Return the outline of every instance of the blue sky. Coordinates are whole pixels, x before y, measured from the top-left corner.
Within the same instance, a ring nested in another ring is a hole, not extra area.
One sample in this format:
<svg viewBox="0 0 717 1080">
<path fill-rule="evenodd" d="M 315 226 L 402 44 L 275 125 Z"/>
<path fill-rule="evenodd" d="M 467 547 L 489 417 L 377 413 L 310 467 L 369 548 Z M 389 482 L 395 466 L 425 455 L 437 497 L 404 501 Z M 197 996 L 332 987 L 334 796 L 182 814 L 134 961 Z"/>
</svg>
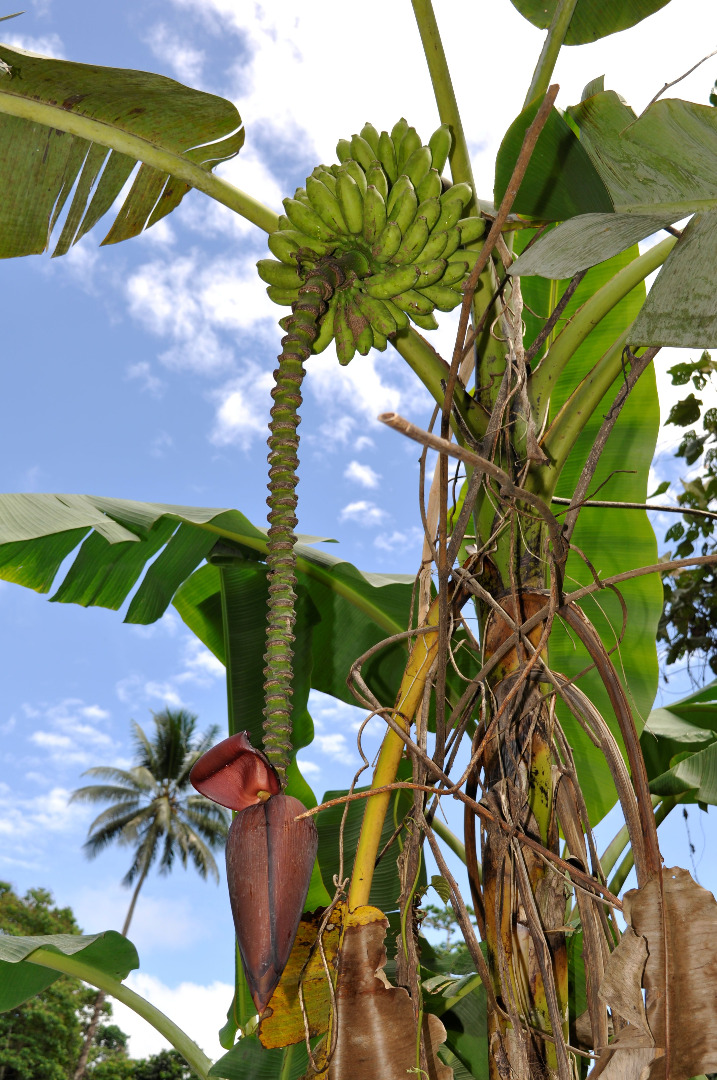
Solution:
<svg viewBox="0 0 717 1080">
<path fill-rule="evenodd" d="M 103 233 L 98 227 L 64 258 L 30 257 L 0 264 L 4 393 L 0 405 L 0 488 L 9 491 L 81 492 L 171 503 L 238 508 L 259 525 L 265 518 L 265 438 L 271 373 L 278 346 L 277 308 L 269 302 L 252 268 L 267 253 L 264 234 L 193 191 L 174 214 L 141 237 L 115 247 L 98 248 Z M 276 209 L 319 161 L 332 162 L 335 143 L 371 120 L 380 130 L 405 114 L 426 139 L 438 122 L 409 4 L 362 0 L 362 17 L 348 26 L 348 9 L 314 0 L 301 6 L 282 0 L 265 5 L 227 0 L 130 0 L 117 6 L 79 0 L 31 0 L 24 16 L 2 27 L 8 43 L 73 60 L 156 71 L 235 101 L 247 127 L 246 146 L 221 174 Z M 151 628 L 124 626 L 119 613 L 57 604 L 13 585 L 1 584 L 0 874 L 21 890 L 41 884 L 74 909 L 86 931 L 120 926 L 129 895 L 117 885 L 128 865 L 128 851 L 112 850 L 89 865 L 80 853 L 92 809 L 67 804 L 67 797 L 91 764 L 130 763 L 129 722 L 151 725 L 151 711 L 182 704 L 198 714 L 201 727 L 226 723 L 221 666 L 197 643 L 172 611 Z M 389 350 L 339 368 L 331 348 L 308 367 L 301 434 L 300 529 L 340 540 L 340 553 L 366 570 L 415 572 L 420 558 L 416 449 L 377 425 L 375 416 L 389 407 L 425 424 L 430 404 Z M 210 1054 L 219 1053 L 214 1037 L 229 1003 L 233 950 L 225 890 L 178 868 L 170 877 L 147 880 L 131 933 L 143 963 L 132 984 L 190 1030 Z M 437 5 L 482 196 L 490 198 L 493 160 L 501 135 L 519 110 L 542 37 L 504 0 L 489 9 L 439 1 Z M 620 91 L 639 112 L 663 83 L 682 73 L 714 45 L 717 15 L 710 3 L 681 0 L 631 31 L 563 55 L 556 72 L 562 106 L 577 100 L 587 79 L 606 72 L 606 87 Z M 305 773 L 317 792 L 347 786 L 359 757 L 354 743 L 360 712 L 316 696 L 311 701 L 318 739 L 303 755 Z M 716 886 L 714 819 L 692 811 L 690 825 L 703 883 Z M 683 96 L 705 102 L 717 72 L 713 59 L 675 90 Z M 663 839 L 666 862 L 689 866 L 684 823 L 676 818 Z M 117 1010 L 137 1055 L 159 1045 L 146 1025 Z M 660 440 L 656 477 L 677 477 L 672 455 L 677 432 L 668 428 Z M 453 322 L 446 316 L 434 338 L 438 348 L 450 348 Z M 677 357 L 661 357 L 657 375 L 667 410 L 670 394 L 664 372 Z M 663 700 L 685 693 L 684 678 L 676 673 Z M 481 40 L 490 28 L 490 48 L 466 49 L 471 31 Z M 365 736 L 368 750 L 378 748 L 378 723 Z M 317 78 L 326 85 L 317 107 Z M 458 7 L 466 17 L 449 28 Z"/>
</svg>

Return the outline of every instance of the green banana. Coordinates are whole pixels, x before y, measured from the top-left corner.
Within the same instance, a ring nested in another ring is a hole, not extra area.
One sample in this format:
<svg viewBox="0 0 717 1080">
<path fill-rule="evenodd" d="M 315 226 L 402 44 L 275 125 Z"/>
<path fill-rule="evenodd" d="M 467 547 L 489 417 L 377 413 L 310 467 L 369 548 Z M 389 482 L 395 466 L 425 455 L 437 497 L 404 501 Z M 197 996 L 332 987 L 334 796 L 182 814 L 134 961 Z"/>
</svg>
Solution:
<svg viewBox="0 0 717 1080">
<path fill-rule="evenodd" d="M 408 127 L 403 137 L 397 147 L 397 164 L 399 175 L 405 171 L 405 165 L 413 152 L 421 146 L 421 140 L 414 127 Z"/>
<path fill-rule="evenodd" d="M 424 262 L 435 260 L 441 256 L 446 246 L 448 238 L 448 231 L 436 231 L 434 228 L 428 241 L 421 254 L 421 261 Z"/>
<path fill-rule="evenodd" d="M 456 307 L 461 304 L 463 298 L 462 294 L 452 289 L 440 284 L 435 284 L 421 289 L 422 294 L 432 301 L 436 308 L 441 311 L 451 311 Z"/>
<path fill-rule="evenodd" d="M 257 262 L 257 270 L 261 279 L 269 285 L 277 286 L 282 289 L 297 290 L 303 283 L 303 279 L 299 274 L 295 264 L 293 267 L 272 259 L 262 259 Z"/>
<path fill-rule="evenodd" d="M 432 312 L 426 315 L 421 315 L 414 313 L 410 316 L 413 322 L 422 329 L 427 330 L 434 330 L 438 328 L 438 323 Z"/>
<path fill-rule="evenodd" d="M 313 209 L 323 221 L 337 232 L 347 233 L 348 229 L 337 198 L 323 182 L 310 175 L 306 182 L 307 195 Z"/>
<path fill-rule="evenodd" d="M 334 336 L 334 322 L 337 303 L 337 295 L 334 294 L 327 310 L 320 320 L 319 328 L 319 332 L 313 344 L 312 349 L 312 354 L 319 354 L 327 348 Z"/>
<path fill-rule="evenodd" d="M 396 321 L 383 300 L 371 296 L 359 290 L 355 298 L 355 303 L 361 313 L 370 323 L 375 333 L 377 331 L 386 337 L 396 332 L 397 328 Z"/>
<path fill-rule="evenodd" d="M 268 245 L 273 254 L 282 261 L 295 265 L 295 261 L 292 256 L 288 259 L 284 258 L 279 254 L 278 250 L 284 251 L 288 250 L 309 249 L 320 256 L 328 253 L 333 249 L 333 245 L 313 238 L 293 227 L 289 219 L 282 216 L 287 223 L 286 227 L 279 230 L 269 235 Z"/>
<path fill-rule="evenodd" d="M 422 251 L 429 237 L 429 230 L 427 219 L 423 216 L 417 216 L 406 231 L 397 253 L 392 257 L 391 262 L 398 264 L 413 263 Z"/>
<path fill-rule="evenodd" d="M 391 189 L 387 203 L 387 215 L 389 219 L 396 222 L 404 234 L 413 219 L 418 206 L 418 202 L 413 185 L 407 176 L 401 175 Z"/>
<path fill-rule="evenodd" d="M 415 264 L 397 266 L 389 266 L 379 273 L 365 278 L 363 284 L 368 295 L 380 299 L 389 299 L 412 288 L 419 276 L 419 271 Z"/>
<path fill-rule="evenodd" d="M 366 181 L 368 185 L 373 185 L 378 189 L 385 200 L 387 199 L 389 187 L 387 176 L 380 162 L 376 160 L 371 163 L 366 175 Z"/>
<path fill-rule="evenodd" d="M 380 235 L 385 227 L 387 219 L 385 201 L 375 185 L 368 185 L 363 202 L 363 235 L 366 242 L 372 246 L 377 243 Z"/>
<path fill-rule="evenodd" d="M 372 248 L 372 254 L 375 260 L 380 263 L 388 262 L 398 249 L 402 240 L 402 232 L 398 224 L 393 221 L 388 221 L 378 237 Z"/>
<path fill-rule="evenodd" d="M 347 316 L 347 304 L 351 302 L 344 294 L 338 293 L 334 317 L 334 333 L 337 355 L 339 362 L 342 366 L 348 364 L 355 354 L 355 345 L 353 332 L 349 324 Z"/>
<path fill-rule="evenodd" d="M 461 244 L 465 246 L 481 238 L 485 232 L 485 219 L 479 216 L 474 216 L 460 219 L 457 224 L 461 234 Z"/>
<path fill-rule="evenodd" d="M 278 231 L 283 231 L 283 230 L 292 228 L 291 222 L 288 217 L 284 214 L 279 216 L 278 223 Z"/>
<path fill-rule="evenodd" d="M 360 135 L 353 135 L 351 141 L 351 156 L 367 171 L 376 155 L 369 143 Z"/>
<path fill-rule="evenodd" d="M 447 230 L 452 228 L 457 225 L 462 213 L 462 205 L 459 199 L 455 199 L 444 201 L 445 195 L 441 199 L 441 214 L 438 221 L 434 227 L 435 231 Z"/>
<path fill-rule="evenodd" d="M 419 145 L 405 162 L 402 170 L 411 180 L 415 189 L 425 179 L 431 168 L 431 152 L 428 147 Z"/>
<path fill-rule="evenodd" d="M 311 176 L 325 184 L 328 189 L 335 195 L 337 194 L 337 180 L 335 175 L 326 166 L 318 166 L 312 171 Z"/>
<path fill-rule="evenodd" d="M 419 276 L 414 287 L 419 289 L 437 282 L 441 280 L 448 265 L 446 260 L 438 258 L 431 261 L 417 261 L 416 264 L 419 270 Z"/>
<path fill-rule="evenodd" d="M 351 145 L 349 141 L 345 139 L 340 139 L 336 147 L 336 154 L 340 162 L 342 163 L 351 157 Z"/>
<path fill-rule="evenodd" d="M 362 232 L 364 219 L 363 200 L 359 187 L 348 171 L 342 171 L 339 175 L 337 186 L 338 201 L 345 221 L 351 233 L 358 234 Z"/>
<path fill-rule="evenodd" d="M 448 287 L 462 281 L 466 277 L 469 270 L 469 263 L 464 259 L 462 260 L 453 260 L 449 262 L 440 283 Z"/>
<path fill-rule="evenodd" d="M 299 244 L 293 237 L 288 235 L 286 231 L 277 231 L 269 235 L 268 240 L 268 246 L 273 255 L 283 263 L 296 267 L 296 255 L 299 250 Z M 294 236 L 299 235 L 295 231 Z"/>
<path fill-rule="evenodd" d="M 276 286 L 270 285 L 266 291 L 270 299 L 275 303 L 281 306 L 291 306 L 298 298 L 298 291 L 281 288 Z"/>
<path fill-rule="evenodd" d="M 378 157 L 385 172 L 391 184 L 395 183 L 398 176 L 395 147 L 392 138 L 386 131 L 382 131 L 379 138 L 378 151 Z"/>
<path fill-rule="evenodd" d="M 457 250 L 460 245 L 460 230 L 455 226 L 446 231 L 447 238 L 445 246 L 442 253 L 442 257 L 448 260 L 451 256 Z"/>
<path fill-rule="evenodd" d="M 419 202 L 416 213 L 416 217 L 424 216 L 427 220 L 429 232 L 432 232 L 440 217 L 441 211 L 441 206 L 439 198 L 430 198 Z"/>
<path fill-rule="evenodd" d="M 299 231 L 316 240 L 325 241 L 331 241 L 336 239 L 336 232 L 326 224 L 312 208 L 297 199 L 286 198 L 282 201 L 288 217 L 293 227 Z"/>
<path fill-rule="evenodd" d="M 379 351 L 385 351 L 387 344 L 387 337 L 372 327 L 373 333 L 373 347 Z"/>
<path fill-rule="evenodd" d="M 440 198 L 443 191 L 443 187 L 440 175 L 436 170 L 432 168 L 428 172 L 417 188 L 417 193 L 419 200 L 423 201 L 432 198 Z"/>
<path fill-rule="evenodd" d="M 434 131 L 429 140 L 429 146 L 432 156 L 432 164 L 439 174 L 442 174 L 452 146 L 452 137 L 450 128 L 444 124 Z"/>
<path fill-rule="evenodd" d="M 407 312 L 411 317 L 415 314 L 422 315 L 428 315 L 433 311 L 434 303 L 426 294 L 425 290 L 420 292 L 413 289 L 408 289 L 401 293 L 392 297 L 393 303 L 400 308 Z"/>
<path fill-rule="evenodd" d="M 403 330 L 408 327 L 410 321 L 405 311 L 397 306 L 389 298 L 382 301 L 386 307 L 389 313 L 395 320 L 397 331 Z"/>
<path fill-rule="evenodd" d="M 378 155 L 379 133 L 375 127 L 368 121 L 361 130 L 360 135 L 369 145 L 373 152 L 374 156 Z"/>
<path fill-rule="evenodd" d="M 405 118 L 401 118 L 393 127 L 391 131 L 390 136 L 397 154 L 400 143 L 408 129 L 409 125 Z"/>
<path fill-rule="evenodd" d="M 374 335 L 371 325 L 368 323 L 356 338 L 356 348 L 360 355 L 365 356 L 372 349 L 374 342 Z"/>
<path fill-rule="evenodd" d="M 350 158 L 343 164 L 342 168 L 348 171 L 358 186 L 362 196 L 365 196 L 367 184 L 366 174 L 357 161 Z"/>
</svg>

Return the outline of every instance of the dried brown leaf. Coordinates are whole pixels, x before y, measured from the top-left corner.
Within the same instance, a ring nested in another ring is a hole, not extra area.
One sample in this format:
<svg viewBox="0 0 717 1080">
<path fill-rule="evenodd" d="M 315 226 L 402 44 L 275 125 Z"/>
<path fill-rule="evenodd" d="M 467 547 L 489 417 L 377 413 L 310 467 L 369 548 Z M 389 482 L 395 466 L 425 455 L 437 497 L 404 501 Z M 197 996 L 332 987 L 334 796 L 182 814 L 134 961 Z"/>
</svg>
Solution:
<svg viewBox="0 0 717 1080">
<path fill-rule="evenodd" d="M 383 971 L 386 960 L 384 941 L 388 920 L 377 908 L 365 906 L 345 915 L 339 953 L 336 989 L 337 1007 L 337 1031 L 336 1046 L 327 1071 L 318 1075 L 318 1080 L 406 1080 L 407 1074 L 416 1068 L 416 1031 L 411 1000 L 406 990 L 391 986 Z M 445 1037 L 445 1030 L 437 1017 L 429 1017 L 425 1031 L 430 1080 L 452 1080 L 452 1070 L 437 1059 L 435 1051 Z"/>
<path fill-rule="evenodd" d="M 681 1080 L 717 1070 L 717 902 L 712 894 L 700 886 L 681 868 L 664 868 L 661 877 L 657 875 L 641 888 L 627 892 L 623 900 L 625 917 L 632 929 L 623 934 L 628 959 L 625 970 L 629 971 L 630 989 L 619 985 L 620 977 L 614 973 L 611 959 L 607 974 L 612 973 L 612 986 L 601 985 L 601 996 L 609 996 L 610 1004 L 624 1016 L 623 1008 L 632 1009 L 631 1024 L 617 1036 L 609 1063 L 601 1074 L 605 1080 Z M 641 1031 L 635 984 L 635 973 L 640 962 L 640 937 L 646 942 L 647 955 L 642 982 L 646 995 L 646 1022 L 655 1043 L 655 1050 L 633 1048 Z M 624 948 L 622 941 L 613 957 Z"/>
<path fill-rule="evenodd" d="M 629 1030 L 632 1046 L 653 1047 L 654 1043 L 647 1021 L 642 992 L 642 983 L 647 957 L 647 943 L 644 937 L 637 935 L 629 925 L 623 934 L 619 944 L 610 957 L 598 992 L 601 999 L 630 1024 L 630 1029 L 623 1029 L 621 1041 L 624 1045 Z M 632 1041 L 636 1035 L 639 1041 Z"/>
</svg>

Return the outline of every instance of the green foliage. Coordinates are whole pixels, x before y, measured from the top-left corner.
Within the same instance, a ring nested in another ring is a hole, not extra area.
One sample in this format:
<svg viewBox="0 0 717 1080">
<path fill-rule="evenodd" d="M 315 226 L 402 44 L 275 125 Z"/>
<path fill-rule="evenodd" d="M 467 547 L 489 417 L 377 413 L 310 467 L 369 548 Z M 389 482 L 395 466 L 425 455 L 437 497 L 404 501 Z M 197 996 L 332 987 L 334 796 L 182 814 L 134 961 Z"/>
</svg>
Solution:
<svg viewBox="0 0 717 1080">
<path fill-rule="evenodd" d="M 634 25 L 666 5 L 670 0 L 622 0 L 618 3 L 605 3 L 600 0 L 578 0 L 565 39 L 565 44 L 572 45 L 587 43 L 620 31 Z M 519 12 L 535 26 L 544 29 L 549 27 L 558 4 L 557 0 L 510 0 Z"/>
<path fill-rule="evenodd" d="M 433 942 L 431 948 L 440 970 L 458 974 L 463 974 L 474 970 L 473 960 L 460 934 L 452 907 L 448 905 L 441 907 L 429 903 L 421 909 L 423 914 L 421 925 L 423 929 L 431 929 L 443 932 L 446 936 L 442 942 Z M 467 906 L 468 913 L 473 917 L 474 913 L 472 907 Z"/>
<path fill-rule="evenodd" d="M 690 515 L 689 509 L 713 510 L 717 497 L 717 409 L 702 410 L 702 399 L 691 392 L 672 407 L 668 422 L 684 428 L 702 421 L 701 433 L 693 427 L 686 431 L 675 455 L 683 459 L 686 466 L 692 466 L 702 458 L 700 474 L 682 483 L 683 490 L 677 497 L 678 504 L 684 508 L 683 519 L 674 523 L 665 534 L 665 541 L 673 545 L 664 557 L 687 558 L 694 553 L 705 555 L 715 553 L 715 519 Z M 702 565 L 666 574 L 663 579 L 664 608 L 658 631 L 658 640 L 666 644 L 665 661 L 669 665 L 686 658 L 690 670 L 705 664 L 717 674 L 717 582 L 713 565 Z M 673 385 L 686 386 L 690 384 L 699 392 L 709 386 L 717 367 L 717 363 L 706 350 L 698 359 L 682 362 L 669 369 Z"/>
</svg>

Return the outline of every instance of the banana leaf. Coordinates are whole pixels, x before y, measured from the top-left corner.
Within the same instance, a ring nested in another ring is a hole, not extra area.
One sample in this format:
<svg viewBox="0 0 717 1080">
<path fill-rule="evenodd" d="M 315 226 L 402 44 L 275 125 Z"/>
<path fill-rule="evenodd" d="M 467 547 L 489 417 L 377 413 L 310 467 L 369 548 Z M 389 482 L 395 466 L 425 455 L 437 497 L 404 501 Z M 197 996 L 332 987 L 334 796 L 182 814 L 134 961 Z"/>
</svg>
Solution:
<svg viewBox="0 0 717 1080">
<path fill-rule="evenodd" d="M 150 623 L 160 618 L 172 600 L 189 627 L 215 655 L 225 662 L 221 575 L 236 577 L 241 589 L 225 596 L 225 603 L 239 605 L 232 620 L 236 662 L 235 683 L 247 687 L 236 704 L 238 729 L 255 727 L 261 674 L 266 610 L 265 556 L 266 530 L 255 527 L 240 511 L 149 503 L 76 495 L 0 494 L 0 577 L 46 593 L 56 584 L 52 601 L 119 609 L 133 591 L 125 622 Z M 296 545 L 298 582 L 301 604 L 297 633 L 311 633 L 311 687 L 354 704 L 345 680 L 355 658 L 385 637 L 403 631 L 408 624 L 413 578 L 406 575 L 366 574 L 342 559 L 310 546 L 311 537 Z M 405 663 L 405 645 L 395 644 L 380 652 L 366 667 L 367 680 L 378 695 L 393 700 Z M 76 556 L 60 580 L 55 582 L 61 564 L 74 551 Z M 297 739 L 306 737 L 305 723 L 301 721 Z M 217 564 L 202 565 L 211 556 Z"/>
<path fill-rule="evenodd" d="M 78 956 L 82 961 L 106 975 L 121 980 L 140 965 L 135 946 L 126 938 L 114 930 L 92 935 L 17 936 L 10 934 L 0 934 L 0 1012 L 13 1010 L 60 978 L 60 972 L 31 963 L 27 958 L 39 948 L 70 956 Z"/>
<path fill-rule="evenodd" d="M 0 185 L 4 194 L 0 206 L 0 258 L 44 252 L 69 197 L 75 188 L 53 255 L 63 255 L 108 212 L 139 160 L 143 163 L 103 244 L 115 243 L 136 235 L 168 214 L 178 205 L 192 185 L 197 186 L 220 163 L 237 155 L 244 141 L 242 121 L 234 105 L 225 99 L 186 87 L 170 78 L 146 72 L 97 66 L 47 58 L 0 44 L 0 60 L 5 66 L 0 84 Z"/>
<path fill-rule="evenodd" d="M 606 3 L 602 0 L 578 0 L 564 41 L 566 45 L 584 44 L 626 29 L 638 23 L 666 5 L 670 0 L 622 0 L 618 3 Z M 545 29 L 549 27 L 558 4 L 558 0 L 511 0 L 515 8 L 536 27 Z"/>
<path fill-rule="evenodd" d="M 682 801 L 717 805 L 717 679 L 701 690 L 663 708 L 655 709 L 650 713 L 640 740 L 650 783 L 650 790 L 656 795 L 669 796 L 682 795 Z"/>
<path fill-rule="evenodd" d="M 653 369 L 649 369 L 641 378 L 624 407 L 607 444 L 594 479 L 593 492 L 603 483 L 599 497 L 616 501 L 645 502 L 648 476 L 659 426 L 659 408 Z M 620 587 L 629 614 L 625 638 L 612 660 L 627 689 L 639 731 L 657 691 L 658 670 L 655 634 L 662 607 L 662 588 L 658 575 L 633 579 Z M 645 512 L 582 508 L 572 540 L 603 577 L 657 561 L 656 539 Z M 551 398 L 549 419 L 553 419 L 576 386 L 639 313 L 646 291 L 641 284 L 619 303 L 591 332 L 559 377 Z M 557 710 L 572 748 L 592 823 L 599 821 L 615 802 L 616 795 L 605 760 L 559 701 Z M 563 469 L 555 495 L 571 497 L 598 430 L 621 382 L 618 378 L 586 424 Z M 526 344 L 531 343 L 542 325 L 530 312 L 546 317 L 568 284 L 533 276 L 520 278 L 525 305 Z M 614 649 L 622 624 L 622 612 L 618 598 L 607 589 L 581 603 L 608 649 Z M 588 654 L 560 622 L 555 622 L 549 646 L 551 668 L 573 678 L 590 665 Z M 635 247 L 589 270 L 566 307 L 565 318 L 569 318 L 589 297 L 638 254 Z M 618 729 L 604 686 L 593 670 L 578 679 L 580 686 L 604 716 L 620 742 Z M 565 591 L 592 581 L 591 570 L 576 551 L 571 551 L 566 565 Z M 518 250 L 530 240 L 529 232 L 515 237 Z"/>
</svg>

